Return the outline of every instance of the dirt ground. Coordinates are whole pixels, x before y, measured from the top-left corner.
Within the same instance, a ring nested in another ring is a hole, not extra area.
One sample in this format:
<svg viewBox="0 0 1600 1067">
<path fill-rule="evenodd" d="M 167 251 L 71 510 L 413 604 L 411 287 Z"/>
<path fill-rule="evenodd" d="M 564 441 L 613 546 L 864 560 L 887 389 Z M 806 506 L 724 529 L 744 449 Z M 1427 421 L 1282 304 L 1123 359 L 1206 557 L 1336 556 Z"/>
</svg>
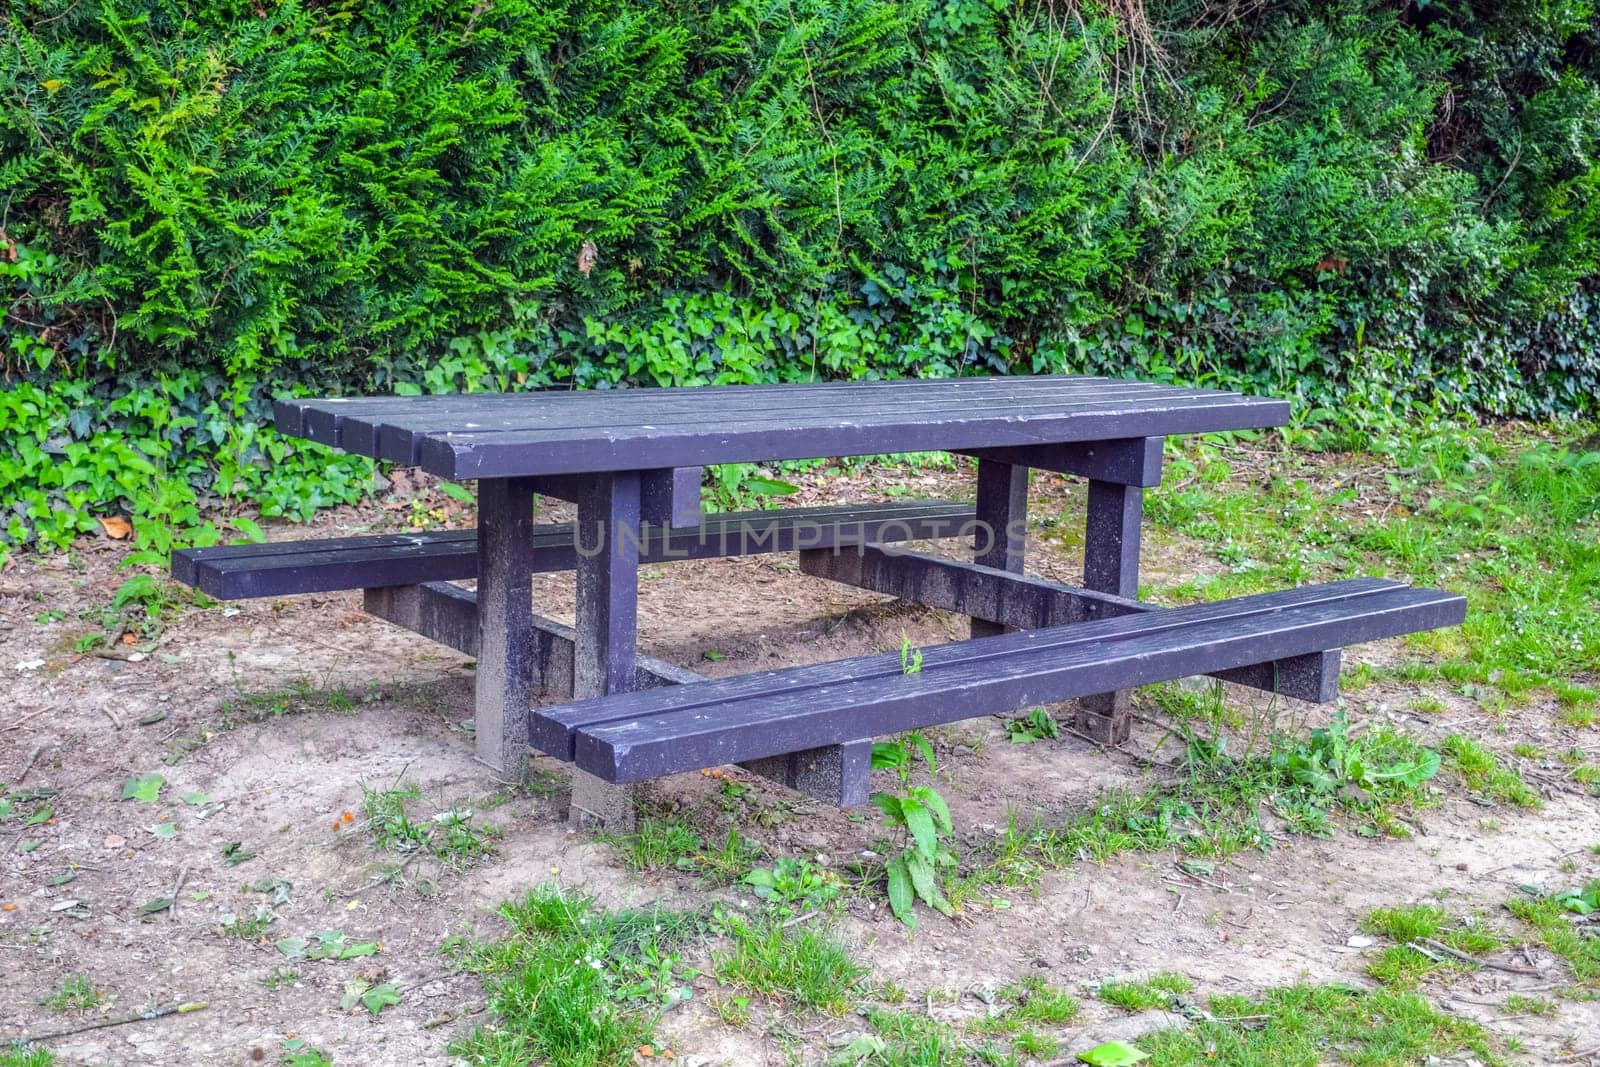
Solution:
<svg viewBox="0 0 1600 1067">
<path fill-rule="evenodd" d="M 611 846 L 568 833 L 559 764 L 536 760 L 538 789 L 510 790 L 472 757 L 470 663 L 359 611 L 355 593 L 184 609 L 149 647 L 118 645 L 107 655 L 75 651 L 120 583 L 123 547 L 104 541 L 67 556 L 22 559 L 0 576 L 0 668 L 9 700 L 0 715 L 0 777 L 13 796 L 55 790 L 27 810 L 54 813 L 35 826 L 14 815 L 0 829 L 0 1041 L 177 1002 L 205 1002 L 204 1010 L 50 1041 L 60 1064 L 237 1064 L 277 1060 L 285 1037 L 298 1034 L 342 1064 L 446 1064 L 449 1037 L 485 1018 L 480 980 L 454 973 L 439 949 L 454 934 L 498 934 L 497 906 L 546 879 L 584 889 L 610 904 L 705 900 L 689 875 L 632 873 Z M 1276 837 L 1270 851 L 1242 853 L 1204 878 L 1181 871 L 1171 853 L 1134 855 L 1045 875 L 1036 887 L 969 903 L 956 921 L 926 913 L 914 935 L 866 901 L 853 902 L 840 931 L 880 979 L 899 982 L 938 1019 L 956 1020 L 984 1010 L 969 992 L 1035 974 L 1079 993 L 1108 978 L 1181 971 L 1206 992 L 1252 992 L 1304 980 L 1368 984 L 1356 923 L 1371 907 L 1443 899 L 1452 911 L 1499 918 L 1518 884 L 1550 885 L 1600 875 L 1600 815 L 1592 798 L 1551 792 L 1541 812 L 1483 808 L 1444 780 L 1410 839 Z M 675 564 L 646 571 L 641 592 L 641 645 L 651 654 L 715 675 L 814 661 L 960 637 L 964 622 L 800 575 L 783 557 Z M 1009 810 L 1057 822 L 1086 808 L 1106 788 L 1148 786 L 1152 764 L 1170 760 L 1158 729 L 1142 723 L 1125 751 L 1106 753 L 1077 737 L 1026 746 L 1006 744 L 1001 719 L 982 718 L 939 732 L 943 790 L 966 842 L 1001 831 Z M 719 810 L 718 783 L 694 774 L 652 785 L 649 803 L 691 812 L 713 832 L 732 818 L 772 856 L 844 858 L 869 848 L 879 829 L 742 774 L 755 788 L 736 813 Z M 383 789 L 403 778 L 441 811 L 460 800 L 481 808 L 502 832 L 489 859 L 459 871 L 419 862 L 401 870 L 341 813 L 362 813 L 362 784 Z M 1566 983 L 1557 961 L 1536 949 L 1506 961 L 1535 975 L 1489 968 L 1428 992 L 1445 1007 L 1521 1043 L 1520 1063 L 1551 1063 L 1600 1039 L 1600 1004 L 1562 1001 L 1558 1014 L 1503 1017 L 1493 1008 L 1510 991 L 1547 991 Z M 1446 711 L 1424 716 L 1405 709 L 1420 691 L 1374 685 L 1347 697 L 1354 722 L 1395 721 L 1427 739 L 1464 731 L 1503 751 L 1519 739 L 1557 750 L 1586 742 L 1539 701 L 1516 710 L 1503 735 L 1481 709 L 1439 687 Z M 668 1014 L 660 1031 L 684 1064 L 788 1064 L 769 1015 L 742 1031 L 722 1025 L 709 1002 L 716 983 L 699 977 L 694 999 Z M 808 479 L 796 503 L 881 499 L 888 488 L 915 496 L 964 495 L 955 474 L 897 472 L 890 478 Z M 332 929 L 382 945 L 372 958 L 297 963 L 298 980 L 271 982 L 284 960 L 274 940 Z M 1179 535 L 1147 531 L 1146 578 L 1157 585 L 1220 566 Z M 800 1015 L 780 1022 L 813 1063 L 860 1021 Z M 403 1000 L 377 1018 L 339 1008 L 347 979 L 381 976 L 399 985 Z M 1031 572 L 1070 581 L 1077 561 L 1046 525 L 1030 543 Z M 319 523 L 324 535 L 393 527 L 411 512 L 404 506 L 338 512 Z M 108 999 L 85 1018 L 40 1003 L 72 976 L 85 975 Z M 1073 515 L 1082 491 L 1067 479 L 1040 477 L 1033 498 L 1034 519 Z M 346 689 L 354 707 L 285 699 L 283 715 L 246 695 L 297 691 Z M 536 611 L 570 620 L 570 577 L 537 582 Z M 244 916 L 284 895 L 259 939 L 226 934 L 223 916 Z M 1080 1049 L 1123 1014 L 1086 997 Z M 128 778 L 156 772 L 166 781 L 155 803 L 121 799 Z M 1353 649 L 1345 664 L 1393 659 L 1396 646 Z M 139 906 L 168 895 L 176 907 L 141 916 Z M 1266 698 L 1241 689 L 1229 695 L 1245 705 Z M 304 528 L 278 528 L 272 537 L 306 537 Z"/>
</svg>

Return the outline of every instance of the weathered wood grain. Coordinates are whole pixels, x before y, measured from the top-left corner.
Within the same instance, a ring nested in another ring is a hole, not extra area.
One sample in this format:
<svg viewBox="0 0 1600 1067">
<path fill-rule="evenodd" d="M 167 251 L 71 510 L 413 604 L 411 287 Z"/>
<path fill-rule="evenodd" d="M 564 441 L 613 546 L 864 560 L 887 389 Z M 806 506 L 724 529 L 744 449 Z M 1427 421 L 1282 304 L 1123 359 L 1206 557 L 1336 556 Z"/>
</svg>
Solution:
<svg viewBox="0 0 1600 1067">
<path fill-rule="evenodd" d="M 572 737 L 574 763 L 590 773 L 620 782 L 637 781 L 696 767 L 738 761 L 1026 707 L 1131 686 L 1310 654 L 1325 649 L 1459 623 L 1465 615 L 1465 599 L 1438 591 L 1407 588 L 1361 589 L 1358 582 L 1335 585 L 999 636 L 927 649 L 920 673 L 902 674 L 897 653 L 843 661 L 844 679 L 821 685 L 817 668 L 800 668 L 545 710 L 560 711 Z"/>
<path fill-rule="evenodd" d="M 180 549 L 172 555 L 173 578 L 221 600 L 228 600 L 475 578 L 478 562 L 475 530 L 356 537 Z M 972 506 L 941 501 L 917 502 L 730 513 L 706 516 L 699 526 L 664 529 L 654 524 L 641 531 L 640 563 L 648 564 L 877 542 L 894 542 L 971 535 Z M 531 534 L 533 570 L 537 573 L 575 570 L 577 560 L 572 523 L 535 525 Z"/>
<path fill-rule="evenodd" d="M 1096 619 L 1163 611 L 1161 607 L 1118 595 L 1077 588 L 992 568 L 879 545 L 869 545 L 842 554 L 818 549 L 799 554 L 799 566 L 802 572 L 990 622 L 1004 629 L 1039 629 Z M 1326 701 L 1336 695 L 1339 666 L 1338 652 L 1323 653 L 1212 674 L 1225 680 L 1308 701 Z"/>
</svg>

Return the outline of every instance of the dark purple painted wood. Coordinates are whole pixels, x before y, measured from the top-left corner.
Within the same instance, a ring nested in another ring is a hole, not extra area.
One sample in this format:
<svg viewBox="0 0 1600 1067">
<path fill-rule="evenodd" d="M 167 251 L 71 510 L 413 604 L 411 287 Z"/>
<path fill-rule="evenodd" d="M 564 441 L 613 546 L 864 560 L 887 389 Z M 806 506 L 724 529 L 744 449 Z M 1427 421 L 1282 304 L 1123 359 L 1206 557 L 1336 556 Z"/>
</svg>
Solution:
<svg viewBox="0 0 1600 1067">
<path fill-rule="evenodd" d="M 1084 584 L 1087 588 L 1131 598 L 1137 598 L 1143 500 L 1142 487 L 1090 479 L 1088 491 L 1085 547 Z M 1118 745 L 1127 739 L 1131 730 L 1130 693 L 1125 689 L 1086 696 L 1077 704 L 1076 729 L 1104 745 Z"/>
<path fill-rule="evenodd" d="M 703 467 L 689 467 L 645 471 L 641 473 L 641 511 L 643 521 L 648 525 L 681 528 L 698 528 L 703 517 L 702 504 Z"/>
<path fill-rule="evenodd" d="M 813 684 L 814 667 L 769 674 L 766 691 L 740 699 L 732 695 L 743 678 L 668 689 L 611 702 L 609 716 L 627 705 L 628 717 L 576 729 L 574 752 L 576 767 L 609 780 L 629 783 L 685 770 L 921 727 L 1107 691 L 1115 686 L 1140 685 L 1301 655 L 1324 649 L 1459 623 L 1465 615 L 1465 599 L 1443 592 L 1406 588 L 1292 607 L 1282 606 L 1219 618 L 1216 612 L 1291 601 L 1299 591 L 1248 598 L 1229 605 L 1205 605 L 958 643 L 959 659 L 928 664 L 929 655 L 952 646 L 926 650 L 921 673 L 899 674 L 897 653 L 853 660 L 855 679 L 821 687 Z M 689 692 L 699 706 L 673 710 Z M 595 711 L 593 703 L 569 705 L 568 710 Z"/>
<path fill-rule="evenodd" d="M 454 479 L 500 477 L 515 473 L 553 473 L 632 469 L 642 463 L 683 466 L 932 450 L 964 451 L 976 448 L 1029 445 L 1043 441 L 1099 440 L 1136 436 L 1213 432 L 1282 424 L 1288 411 L 1275 402 L 1202 397 L 1100 405 L 1040 405 L 1020 412 L 1013 406 L 923 414 L 894 407 L 857 416 L 817 413 L 776 419 L 618 428 L 601 433 L 569 430 L 431 434 L 422 442 L 420 466 L 431 472 Z"/>
<path fill-rule="evenodd" d="M 297 402 L 279 408 L 285 429 L 340 448 L 419 462 L 436 473 L 459 478 L 577 473 L 914 450 L 1003 448 L 1257 427 L 1286 422 L 1287 403 L 1216 391 L 1067 376 L 649 390 Z"/>
<path fill-rule="evenodd" d="M 1090 478 L 1095 480 L 1133 486 L 1150 487 L 1159 485 L 1161 480 L 1163 437 L 1147 437 L 1093 442 L 1072 442 L 1050 445 L 970 450 L 975 457 Z"/>
<path fill-rule="evenodd" d="M 476 531 L 466 530 L 180 549 L 172 555 L 173 578 L 223 600 L 470 579 L 477 574 Z M 973 515 L 970 506 L 939 501 L 733 513 L 707 516 L 697 528 L 648 529 L 640 560 L 646 564 L 875 542 L 932 539 L 969 534 Z M 577 566 L 571 524 L 547 524 L 533 527 L 533 566 L 536 573 L 572 570 Z"/>
<path fill-rule="evenodd" d="M 637 472 L 595 476 L 587 492 L 579 495 L 576 528 L 576 609 L 575 696 L 584 698 L 629 691 L 633 685 L 637 614 L 637 572 L 640 550 L 640 486 Z"/>
<path fill-rule="evenodd" d="M 479 649 L 475 694 L 475 736 L 477 757 L 506 777 L 519 779 L 527 748 L 527 714 L 535 687 L 531 614 L 531 582 L 533 571 L 533 489 L 527 478 L 482 481 L 478 488 L 478 601 Z"/>
<path fill-rule="evenodd" d="M 768 416 L 824 404 L 838 411 L 873 410 L 891 402 L 900 408 L 1003 403 L 1014 406 L 1045 394 L 1052 400 L 1216 396 L 1216 391 L 1087 376 L 1039 376 L 881 381 L 831 381 L 777 385 L 575 391 L 551 390 L 498 394 L 467 394 L 288 400 L 274 405 L 280 431 L 334 446 L 400 462 L 415 461 L 411 439 L 414 435 L 453 431 L 596 425 L 612 419 L 619 425 L 632 425 L 642 418 L 681 415 L 687 410 L 699 418 L 711 409 L 725 416 L 737 413 Z"/>
<path fill-rule="evenodd" d="M 472 657 L 478 657 L 479 640 L 476 594 L 449 583 L 429 583 L 421 585 L 374 588 L 364 591 L 363 610 Z M 535 675 L 542 680 L 541 695 L 562 699 L 573 698 L 573 654 L 577 631 L 560 623 L 533 613 Z M 707 680 L 697 673 L 640 653 L 636 657 L 635 689 L 642 689 Z"/>
<path fill-rule="evenodd" d="M 924 650 L 924 669 L 1001 658 L 1012 653 L 1036 651 L 1196 624 L 1219 624 L 1230 620 L 1313 606 L 1337 608 L 1351 601 L 1410 588 L 1386 579 L 1363 578 L 1224 601 L 1035 630 L 1014 632 L 983 639 L 936 646 Z M 897 652 L 783 670 L 758 672 L 716 681 L 714 689 L 695 685 L 653 695 L 650 705 L 638 704 L 633 696 L 537 709 L 531 728 L 535 746 L 554 756 L 570 758 L 570 736 L 577 730 L 639 715 L 697 707 L 709 710 L 724 701 L 768 696 L 776 689 L 792 693 L 828 690 L 868 677 L 889 677 L 902 675 Z M 1267 654 L 1255 663 L 1279 658 Z"/>
<path fill-rule="evenodd" d="M 975 563 L 1016 574 L 1023 571 L 1026 544 L 1029 468 L 989 459 L 980 459 L 978 465 L 976 505 L 977 527 L 974 536 Z M 1004 627 L 986 619 L 974 618 L 971 623 L 971 637 L 984 637 L 1004 632 Z"/>
<path fill-rule="evenodd" d="M 647 422 L 658 426 L 681 425 L 706 416 L 708 403 L 704 394 L 715 393 L 717 411 L 712 416 L 762 422 L 794 416 L 795 411 L 824 407 L 832 416 L 875 416 L 889 400 L 905 411 L 934 412 L 960 396 L 965 409 L 1022 414 L 1039 409 L 1025 390 L 996 391 L 1021 379 L 966 379 L 953 383 L 897 383 L 904 387 L 887 396 L 880 381 L 875 392 L 857 392 L 858 383 L 701 389 L 685 391 L 647 390 L 466 397 L 456 407 L 403 408 L 371 414 L 349 414 L 343 405 L 331 414 L 320 413 L 306 431 L 318 442 L 410 466 L 420 462 L 422 440 L 447 432 L 495 433 L 522 430 L 556 431 L 592 428 L 597 422 L 626 426 Z M 1184 389 L 1136 382 L 1073 379 L 1052 389 L 1044 406 L 1102 407 L 1111 402 L 1212 397 L 1215 391 Z M 392 398 L 409 402 L 417 398 Z"/>
<path fill-rule="evenodd" d="M 802 572 L 994 623 L 1008 629 L 1038 629 L 1091 620 L 1165 610 L 1154 605 L 1110 594 L 1069 587 L 1041 579 L 905 550 L 870 545 L 842 554 L 821 550 L 801 552 L 798 560 Z M 1336 652 L 1279 663 L 1266 663 L 1220 674 L 1223 679 L 1302 700 L 1325 701 L 1337 694 L 1338 656 Z"/>
<path fill-rule="evenodd" d="M 866 804 L 869 798 L 872 742 L 869 738 L 801 751 L 749 760 L 740 765 L 755 773 L 836 807 L 851 808 Z"/>
<path fill-rule="evenodd" d="M 1257 664 L 1212 673 L 1219 679 L 1311 702 L 1326 703 L 1337 699 L 1341 665 L 1341 650 L 1331 649 L 1266 663 Z"/>
</svg>

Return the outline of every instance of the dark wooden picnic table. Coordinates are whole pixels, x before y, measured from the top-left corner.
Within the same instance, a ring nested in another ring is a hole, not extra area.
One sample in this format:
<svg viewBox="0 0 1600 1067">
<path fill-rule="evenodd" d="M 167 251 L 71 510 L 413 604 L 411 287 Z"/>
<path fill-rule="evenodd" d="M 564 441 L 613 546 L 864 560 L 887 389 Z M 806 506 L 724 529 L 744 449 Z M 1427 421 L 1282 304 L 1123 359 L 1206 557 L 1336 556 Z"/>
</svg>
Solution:
<svg viewBox="0 0 1600 1067">
<path fill-rule="evenodd" d="M 1230 392 L 1080 376 L 1046 376 L 286 401 L 276 407 L 279 430 L 347 451 L 416 466 L 445 478 L 477 482 L 478 524 L 474 534 L 216 550 L 189 554 L 173 569 L 183 579 L 230 596 L 353 586 L 367 590 L 367 610 L 476 655 L 476 745 L 480 759 L 515 774 L 532 743 L 580 766 L 574 809 L 616 816 L 618 805 L 580 775 L 586 761 L 609 781 L 627 781 L 683 762 L 644 761 L 629 769 L 631 731 L 669 705 L 695 706 L 684 760 L 731 751 L 738 758 L 770 757 L 763 771 L 802 787 L 815 763 L 774 765 L 795 750 L 822 752 L 788 727 L 772 726 L 769 739 L 728 740 L 713 719 L 768 715 L 739 703 L 797 687 L 830 693 L 872 665 L 773 676 L 766 690 L 704 682 L 688 697 L 622 697 L 633 690 L 698 680 L 693 674 L 637 652 L 636 601 L 640 561 L 797 549 L 805 572 L 903 596 L 972 616 L 972 637 L 993 639 L 1013 629 L 1049 636 L 1057 623 L 1107 618 L 1107 640 L 1143 640 L 1128 662 L 1168 671 L 1225 661 L 1196 658 L 1173 637 L 1139 636 L 1163 628 L 1111 618 L 1149 610 L 1136 601 L 1143 489 L 1159 484 L 1165 436 L 1272 427 L 1288 421 L 1288 403 Z M 961 453 L 977 459 L 976 506 L 956 508 L 944 503 L 788 512 L 780 516 L 699 516 L 699 490 L 703 465 L 930 451 Z M 1328 627 L 1350 615 L 1345 593 L 1375 598 L 1363 617 L 1408 612 L 1412 629 L 1449 620 L 1454 603 L 1424 617 L 1389 584 L 1298 600 L 1295 637 L 1262 643 L 1260 621 L 1241 631 L 1222 677 L 1325 700 L 1338 665 Z M 1033 468 L 1082 476 L 1088 481 L 1083 589 L 1023 578 L 1029 469 Z M 1123 740 L 1129 723 L 1120 679 L 1154 675 L 1088 661 L 1067 687 L 1081 699 L 1079 728 L 1108 744 Z M 529 586 L 533 573 L 562 566 L 576 570 L 576 625 L 571 630 L 533 613 Z M 864 749 L 850 726 L 817 719 L 851 745 L 826 742 L 837 773 L 857 780 L 836 799 L 860 800 Z M 888 543 L 958 534 L 974 539 L 972 563 L 885 549 Z M 576 522 L 559 528 L 534 524 L 536 494 L 575 502 Z M 539 688 L 576 698 L 566 710 L 529 712 Z M 1244 603 L 1214 616 L 1258 618 L 1270 608 Z M 972 655 L 1001 655 L 1003 647 L 974 641 Z M 467 576 L 478 580 L 475 595 L 445 582 Z M 1197 618 L 1183 634 L 1222 624 Z M 889 697 L 863 693 L 851 709 Z M 1006 689 L 1007 700 L 1046 690 Z M 958 646 L 938 662 L 968 654 Z M 935 698 L 933 679 L 918 682 Z"/>
</svg>

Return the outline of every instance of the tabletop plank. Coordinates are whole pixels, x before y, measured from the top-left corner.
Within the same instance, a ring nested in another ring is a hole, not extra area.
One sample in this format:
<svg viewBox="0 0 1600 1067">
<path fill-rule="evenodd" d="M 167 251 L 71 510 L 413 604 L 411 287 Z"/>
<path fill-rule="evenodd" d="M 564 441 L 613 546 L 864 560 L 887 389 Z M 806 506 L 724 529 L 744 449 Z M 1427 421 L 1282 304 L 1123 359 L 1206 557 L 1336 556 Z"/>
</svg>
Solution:
<svg viewBox="0 0 1600 1067">
<path fill-rule="evenodd" d="M 1287 422 L 1288 403 L 1223 391 L 1085 376 L 1057 376 L 807 383 L 784 385 L 608 390 L 286 401 L 276 406 L 280 430 L 365 455 L 420 465 L 434 474 L 461 479 L 580 473 L 912 451 L 1022 446 L 1266 427 Z"/>
<path fill-rule="evenodd" d="M 564 431 L 596 427 L 595 412 L 568 408 L 500 418 L 492 414 L 419 419 L 399 427 L 364 418 L 348 418 L 340 425 L 336 440 L 329 443 L 349 451 L 411 465 L 419 464 L 423 441 L 442 434 L 476 434 Z M 974 398 L 961 405 L 960 414 L 970 417 L 978 412 L 1000 417 L 1051 411 L 1100 409 L 1113 400 L 1136 401 L 1157 396 L 1146 391 L 1121 390 L 1108 394 L 1038 400 L 1026 396 L 1002 399 Z M 791 419 L 798 411 L 827 420 L 874 419 L 884 412 L 886 404 L 854 400 L 799 407 L 792 400 L 761 408 L 743 407 L 715 425 L 723 428 L 764 423 L 779 424 Z M 633 425 L 662 429 L 677 428 L 697 429 L 707 425 L 706 412 L 691 405 L 639 412 Z M 929 415 L 925 421 L 942 422 L 951 417 L 948 405 L 932 411 L 932 401 L 896 400 L 892 410 L 903 416 Z M 1163 400 L 1202 399 L 1211 394 L 1199 391 L 1182 394 L 1160 394 Z"/>
</svg>

